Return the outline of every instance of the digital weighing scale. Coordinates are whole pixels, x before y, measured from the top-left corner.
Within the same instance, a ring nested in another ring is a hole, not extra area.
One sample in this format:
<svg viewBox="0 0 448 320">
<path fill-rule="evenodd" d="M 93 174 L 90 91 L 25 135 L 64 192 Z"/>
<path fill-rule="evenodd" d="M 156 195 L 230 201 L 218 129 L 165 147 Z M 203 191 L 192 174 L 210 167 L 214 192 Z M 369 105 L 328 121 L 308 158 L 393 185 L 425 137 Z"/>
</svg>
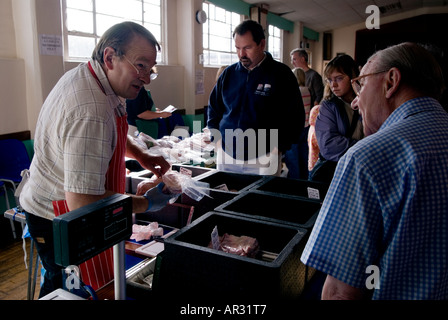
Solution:
<svg viewBox="0 0 448 320">
<path fill-rule="evenodd" d="M 117 194 L 112 196 L 98 201 L 54 218 L 53 223 L 55 262 L 59 265 L 66 267 L 80 264 L 113 246 L 115 299 L 123 301 L 126 297 L 125 254 L 125 240 L 129 239 L 132 234 L 132 198 L 125 195 Z"/>
</svg>

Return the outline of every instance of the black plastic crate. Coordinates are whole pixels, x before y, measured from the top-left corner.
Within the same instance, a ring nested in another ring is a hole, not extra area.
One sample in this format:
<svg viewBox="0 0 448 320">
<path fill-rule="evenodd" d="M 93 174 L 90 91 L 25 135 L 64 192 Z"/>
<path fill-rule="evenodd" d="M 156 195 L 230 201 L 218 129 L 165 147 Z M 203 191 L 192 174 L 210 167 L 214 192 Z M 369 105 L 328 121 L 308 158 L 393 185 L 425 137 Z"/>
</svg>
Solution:
<svg viewBox="0 0 448 320">
<path fill-rule="evenodd" d="M 173 295 L 224 296 L 230 299 L 237 297 L 249 298 L 254 297 L 279 297 L 295 299 L 300 297 L 307 280 L 307 267 L 300 262 L 300 257 L 306 241 L 307 230 L 258 220 L 215 212 L 210 212 L 165 240 L 165 249 L 160 256 L 161 264 L 157 275 L 157 286 L 153 289 L 161 294 Z M 257 239 L 261 252 L 267 254 L 273 254 L 274 258 L 262 260 L 261 255 L 254 258 L 232 254 L 210 248 L 211 234 L 216 225 L 221 236 L 225 233 L 237 236 L 245 235 Z"/>
<path fill-rule="evenodd" d="M 207 174 L 212 171 L 213 171 L 213 169 L 197 166 L 187 165 L 173 164 L 171 169 L 180 172 L 181 170 L 182 169 L 186 169 L 190 171 L 191 171 L 192 175 L 193 178 L 197 177 L 203 174 Z"/>
<path fill-rule="evenodd" d="M 310 200 L 302 198 L 262 192 L 260 191 L 249 191 L 239 195 L 232 200 L 217 207 L 215 211 L 255 218 L 267 221 L 289 225 L 297 227 L 312 228 L 317 217 L 321 207 L 321 202 L 314 200 Z"/>
<path fill-rule="evenodd" d="M 126 292 L 127 298 L 135 299 L 136 300 L 143 299 L 154 298 L 152 294 L 152 286 L 150 286 L 148 279 L 149 276 L 154 275 L 154 273 L 156 262 L 156 258 L 147 258 L 139 263 L 128 270 L 126 270 Z"/>
<path fill-rule="evenodd" d="M 145 170 L 137 172 L 133 172 L 127 176 L 127 188 L 126 192 L 129 193 L 136 194 L 138 184 L 143 181 L 150 180 L 155 175 L 149 170 Z M 172 165 L 172 170 L 179 172 L 184 169 L 191 171 L 192 178 L 198 178 L 203 175 L 209 174 L 212 170 L 207 168 L 197 167 L 185 165 L 178 165 L 174 164 L 176 165 Z"/>
<path fill-rule="evenodd" d="M 194 206 L 193 221 L 200 217 L 209 212 L 215 210 L 215 208 L 231 200 L 236 197 L 238 193 L 227 192 L 218 190 L 209 190 L 209 195 L 204 197 L 199 201 L 190 198 L 188 195 L 184 194 L 181 195 L 181 203 L 187 205 Z"/>
<path fill-rule="evenodd" d="M 180 197 L 175 202 L 171 204 L 169 203 L 164 207 L 160 210 L 155 212 L 151 212 L 139 213 L 135 214 L 136 219 L 143 221 L 150 222 L 156 222 L 175 228 L 182 228 L 187 224 L 188 220 L 191 210 L 193 210 L 193 219 L 194 217 L 194 205 L 188 205 L 181 202 Z"/>
<path fill-rule="evenodd" d="M 293 179 L 281 177 L 274 177 L 274 176 L 266 179 L 256 186 L 253 190 L 258 190 L 262 191 L 306 198 L 316 200 L 323 202 L 329 187 L 329 184 L 325 183 L 309 181 L 305 180 Z"/>
<path fill-rule="evenodd" d="M 266 177 L 258 175 L 244 174 L 215 170 L 208 174 L 204 174 L 204 176 L 198 177 L 198 181 L 209 183 L 211 189 L 214 189 L 224 184 L 227 186 L 229 192 L 239 193 L 248 189 L 254 186 L 262 181 Z"/>
</svg>

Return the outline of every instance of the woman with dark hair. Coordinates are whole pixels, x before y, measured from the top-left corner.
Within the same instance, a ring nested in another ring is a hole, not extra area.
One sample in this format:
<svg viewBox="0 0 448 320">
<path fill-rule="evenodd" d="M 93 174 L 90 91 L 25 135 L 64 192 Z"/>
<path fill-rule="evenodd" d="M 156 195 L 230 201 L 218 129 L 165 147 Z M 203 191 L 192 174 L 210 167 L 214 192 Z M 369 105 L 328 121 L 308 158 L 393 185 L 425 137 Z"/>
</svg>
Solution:
<svg viewBox="0 0 448 320">
<path fill-rule="evenodd" d="M 359 113 L 351 108 L 351 103 L 356 96 L 351 85 L 351 79 L 356 78 L 359 74 L 359 70 L 358 66 L 351 56 L 345 55 L 339 55 L 329 62 L 324 71 L 324 77 L 326 84 L 324 95 L 316 122 L 315 127 L 317 140 L 320 150 L 319 159 L 310 174 L 309 179 L 313 181 L 331 182 L 338 160 L 345 154 L 347 150 L 363 137 L 363 131 L 362 122 L 359 117 Z"/>
</svg>

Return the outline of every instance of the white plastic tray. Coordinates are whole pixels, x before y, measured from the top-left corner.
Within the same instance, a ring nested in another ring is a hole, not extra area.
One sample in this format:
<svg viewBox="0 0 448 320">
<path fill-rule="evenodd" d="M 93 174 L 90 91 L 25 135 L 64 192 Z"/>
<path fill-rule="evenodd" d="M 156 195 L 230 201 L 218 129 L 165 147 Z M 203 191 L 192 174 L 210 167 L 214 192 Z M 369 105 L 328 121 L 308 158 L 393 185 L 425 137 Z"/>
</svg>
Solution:
<svg viewBox="0 0 448 320">
<path fill-rule="evenodd" d="M 155 257 L 161 252 L 164 250 L 164 243 L 153 240 L 153 241 L 150 242 L 136 249 L 135 252 L 149 257 Z M 178 229 L 173 229 L 172 231 L 168 233 L 161 237 L 164 239 L 170 236 L 178 231 Z"/>
</svg>

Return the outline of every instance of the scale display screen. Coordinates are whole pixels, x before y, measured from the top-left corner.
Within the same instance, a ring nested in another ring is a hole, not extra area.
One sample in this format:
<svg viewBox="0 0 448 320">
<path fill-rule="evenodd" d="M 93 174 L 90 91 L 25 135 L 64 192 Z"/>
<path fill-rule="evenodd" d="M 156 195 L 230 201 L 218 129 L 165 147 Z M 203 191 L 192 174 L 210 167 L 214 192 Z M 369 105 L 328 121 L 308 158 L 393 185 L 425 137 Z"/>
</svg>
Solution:
<svg viewBox="0 0 448 320">
<path fill-rule="evenodd" d="M 129 239 L 132 234 L 132 200 L 129 196 L 117 194 L 59 216 L 53 219 L 53 231 L 54 237 L 55 259 L 56 263 L 64 267 L 72 265 L 78 265 L 120 242 Z"/>
</svg>

